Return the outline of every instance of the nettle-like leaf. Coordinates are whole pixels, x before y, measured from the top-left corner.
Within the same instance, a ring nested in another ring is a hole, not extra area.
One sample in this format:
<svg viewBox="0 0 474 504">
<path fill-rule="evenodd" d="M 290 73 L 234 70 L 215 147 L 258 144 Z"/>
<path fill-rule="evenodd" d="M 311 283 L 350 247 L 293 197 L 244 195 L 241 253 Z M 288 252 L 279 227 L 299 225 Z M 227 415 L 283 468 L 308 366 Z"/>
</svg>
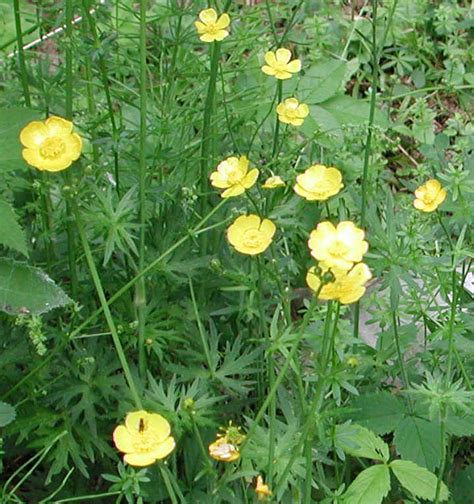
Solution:
<svg viewBox="0 0 474 504">
<path fill-rule="evenodd" d="M 335 431 L 335 444 L 337 448 L 352 456 L 361 457 L 387 462 L 389 458 L 389 452 L 388 445 L 379 437 L 371 431 L 357 424 L 346 424 L 342 425 L 337 425 Z"/>
<path fill-rule="evenodd" d="M 359 410 L 351 414 L 351 418 L 359 424 L 371 430 L 377 434 L 385 434 L 391 432 L 396 429 L 399 424 L 403 419 L 406 408 L 404 401 L 400 398 L 386 391 L 382 391 L 373 393 L 361 395 L 352 401 L 351 406 Z"/>
<path fill-rule="evenodd" d="M 15 420 L 16 416 L 16 412 L 15 408 L 11 405 L 7 403 L 0 401 L 0 427 L 3 427 Z"/>
<path fill-rule="evenodd" d="M 439 466 L 441 457 L 440 431 L 440 427 L 438 422 L 427 420 L 419 417 L 407 416 L 400 423 L 396 429 L 394 435 L 394 443 L 398 452 L 403 459 L 412 461 L 427 469 L 432 470 Z"/>
<path fill-rule="evenodd" d="M 431 501 L 435 499 L 437 483 L 437 479 L 436 475 L 424 468 L 410 461 L 402 460 L 395 460 L 390 463 L 390 467 L 402 486 L 412 494 L 413 496 Z M 448 499 L 449 495 L 449 490 L 445 484 L 441 481 L 440 496 L 440 501 L 444 501 Z"/>
<path fill-rule="evenodd" d="M 24 231 L 18 223 L 17 218 L 11 206 L 5 201 L 0 199 L 0 244 L 5 246 L 20 253 L 26 257 L 28 256 L 28 252 L 26 242 L 26 236 Z"/>
<path fill-rule="evenodd" d="M 366 469 L 360 473 L 348 488 L 343 497 L 344 504 L 380 504 L 387 495 L 390 490 L 390 472 L 387 465 L 376 465 Z"/>
<path fill-rule="evenodd" d="M 64 306 L 70 303 L 70 299 L 60 287 L 55 284 L 51 278 L 46 275 L 43 271 L 24 263 L 17 262 L 7 258 L 0 258 L 0 310 L 10 314 L 28 313 L 29 314 L 39 314 L 47 312 L 54 308 Z"/>
</svg>

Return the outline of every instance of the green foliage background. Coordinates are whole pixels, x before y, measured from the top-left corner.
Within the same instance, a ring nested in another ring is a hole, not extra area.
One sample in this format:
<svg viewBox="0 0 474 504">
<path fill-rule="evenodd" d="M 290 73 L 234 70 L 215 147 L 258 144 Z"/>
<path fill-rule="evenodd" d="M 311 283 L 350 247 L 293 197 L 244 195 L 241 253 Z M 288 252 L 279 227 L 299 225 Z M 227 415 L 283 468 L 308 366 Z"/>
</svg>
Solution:
<svg viewBox="0 0 474 504">
<path fill-rule="evenodd" d="M 262 473 L 272 486 L 274 502 L 379 503 L 447 501 L 458 504 L 474 503 L 472 449 L 474 418 L 472 389 L 474 335 L 472 274 L 474 165 L 472 7 L 468 1 L 439 0 L 230 2 L 231 35 L 222 41 L 209 129 L 203 131 L 212 47 L 199 41 L 193 23 L 206 1 L 144 0 L 146 45 L 140 45 L 140 3 L 123 1 L 43 0 L 36 2 L 0 0 L 0 345 L 0 502 L 9 502 L 254 502 L 253 477 Z M 306 245 L 310 231 L 322 220 L 361 222 L 363 168 L 367 167 L 364 226 L 370 246 L 367 261 L 375 277 L 360 305 L 360 331 L 355 330 L 355 307 L 341 307 L 339 322 L 328 304 L 315 302 L 304 281 L 311 259 Z M 168 418 L 178 447 L 168 460 L 143 471 L 124 466 L 111 441 L 112 430 L 136 405 L 117 355 L 78 230 L 82 227 L 89 244 L 113 320 L 144 407 Z M 18 133 L 29 121 L 53 115 L 68 116 L 72 105 L 74 125 L 86 142 L 82 157 L 67 173 L 41 174 L 23 163 Z M 284 127 L 275 135 L 276 83 L 260 71 L 265 51 L 285 45 L 303 61 L 303 71 L 283 84 L 283 97 L 295 96 L 310 106 L 310 115 L 300 128 Z M 281 175 L 289 186 L 270 193 L 254 187 L 250 198 L 234 198 L 222 205 L 207 178 L 221 160 L 232 155 L 247 155 L 262 176 Z M 225 229 L 238 214 L 255 211 L 254 204 L 278 226 L 274 244 L 258 261 L 233 251 L 225 239 Z M 343 174 L 344 190 L 324 205 L 304 201 L 291 190 L 296 176 L 315 162 L 337 167 Z M 240 462 L 224 466 L 209 459 L 205 447 L 230 420 L 249 434 Z M 440 180 L 449 195 L 437 214 L 421 214 L 412 207 L 413 191 L 430 177 Z M 324 373 L 325 321 L 334 321 L 330 368 Z M 37 41 L 19 57 L 14 8 L 18 2 L 24 45 Z M 65 24 L 68 8 L 83 20 L 45 40 L 36 40 Z M 282 376 L 273 400 L 262 410 L 274 380 Z M 371 91 L 377 91 L 373 124 L 369 127 Z M 316 412 L 310 405 L 319 392 L 323 400 Z M 146 192 L 140 190 L 140 174 L 145 172 Z M 141 283 L 136 274 L 150 266 Z M 209 2 L 221 12 L 225 2 Z"/>
</svg>

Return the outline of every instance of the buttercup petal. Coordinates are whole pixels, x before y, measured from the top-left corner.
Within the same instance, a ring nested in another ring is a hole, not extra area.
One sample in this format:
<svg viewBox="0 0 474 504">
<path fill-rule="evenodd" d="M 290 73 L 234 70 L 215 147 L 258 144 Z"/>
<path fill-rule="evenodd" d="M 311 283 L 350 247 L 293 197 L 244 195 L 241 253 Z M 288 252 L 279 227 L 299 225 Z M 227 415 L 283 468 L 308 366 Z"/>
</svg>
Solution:
<svg viewBox="0 0 474 504">
<path fill-rule="evenodd" d="M 291 57 L 291 51 L 285 48 L 280 48 L 278 49 L 277 49 L 275 54 L 276 60 L 277 61 L 281 63 L 287 63 L 290 61 Z"/>
<path fill-rule="evenodd" d="M 221 195 L 222 198 L 234 197 L 242 194 L 246 191 L 245 190 L 244 186 L 240 184 L 235 184 L 224 191 Z"/>
<path fill-rule="evenodd" d="M 230 18 L 228 14 L 227 13 L 223 13 L 219 18 L 216 23 L 216 28 L 220 30 L 223 30 L 229 26 L 230 22 Z"/>
<path fill-rule="evenodd" d="M 206 25 L 199 21 L 195 21 L 194 23 L 197 30 L 199 34 L 205 33 L 207 29 Z"/>
<path fill-rule="evenodd" d="M 152 464 L 156 461 L 156 458 L 149 453 L 129 453 L 124 456 L 124 461 L 131 466 L 142 467 L 148 466 Z"/>
<path fill-rule="evenodd" d="M 226 30 L 220 30 L 216 32 L 215 36 L 215 40 L 217 41 L 221 41 L 229 35 L 229 32 Z"/>
<path fill-rule="evenodd" d="M 150 455 L 154 457 L 156 459 L 162 459 L 169 455 L 174 449 L 176 445 L 174 438 L 170 436 L 161 443 L 157 448 L 150 452 Z"/>
<path fill-rule="evenodd" d="M 48 130 L 49 136 L 60 135 L 67 135 L 71 133 L 73 128 L 73 123 L 65 119 L 58 116 L 51 116 L 45 121 L 45 125 Z"/>
<path fill-rule="evenodd" d="M 292 73 L 296 73 L 300 72 L 301 68 L 301 62 L 299 59 L 295 59 L 287 64 L 286 69 L 287 71 Z"/>
<path fill-rule="evenodd" d="M 125 453 L 130 453 L 134 451 L 133 437 L 126 427 L 124 425 L 120 425 L 115 428 L 113 435 L 113 440 L 118 450 Z"/>
<path fill-rule="evenodd" d="M 133 412 L 129 412 L 126 416 L 125 421 L 125 425 L 127 429 L 130 433 L 139 432 L 140 425 L 140 421 L 148 420 L 149 414 L 146 410 L 138 410 Z"/>
<path fill-rule="evenodd" d="M 261 69 L 264 73 L 268 75 L 273 76 L 277 73 L 276 72 L 273 67 L 265 65 L 261 67 Z"/>
<path fill-rule="evenodd" d="M 44 123 L 40 121 L 32 121 L 20 131 L 20 141 L 23 146 L 33 149 L 39 147 L 48 135 L 48 130 Z"/>
<path fill-rule="evenodd" d="M 264 58 L 266 63 L 270 66 L 274 66 L 276 63 L 276 57 L 274 52 L 270 51 L 269 51 L 265 53 Z"/>
<path fill-rule="evenodd" d="M 217 14 L 215 10 L 211 8 L 203 10 L 199 13 L 199 18 L 203 23 L 207 25 L 211 24 L 216 23 L 217 19 Z"/>
<path fill-rule="evenodd" d="M 261 223 L 259 229 L 269 238 L 267 239 L 272 239 L 275 234 L 276 230 L 276 226 L 275 225 L 271 220 L 267 219 L 263 219 Z"/>
<path fill-rule="evenodd" d="M 74 162 L 76 160 L 80 157 L 82 149 L 82 138 L 78 134 L 74 133 L 65 138 L 68 140 L 66 141 L 68 152 L 68 154 Z"/>
<path fill-rule="evenodd" d="M 247 189 L 251 188 L 256 182 L 259 175 L 259 170 L 257 169 L 252 169 L 245 177 L 241 182 L 244 188 Z"/>
<path fill-rule="evenodd" d="M 22 152 L 22 156 L 26 163 L 40 170 L 43 170 L 43 160 L 39 154 L 39 151 L 34 149 L 23 149 Z"/>
<path fill-rule="evenodd" d="M 200 36 L 200 40 L 204 42 L 213 42 L 217 39 L 216 34 L 213 34 L 205 33 Z"/>
</svg>

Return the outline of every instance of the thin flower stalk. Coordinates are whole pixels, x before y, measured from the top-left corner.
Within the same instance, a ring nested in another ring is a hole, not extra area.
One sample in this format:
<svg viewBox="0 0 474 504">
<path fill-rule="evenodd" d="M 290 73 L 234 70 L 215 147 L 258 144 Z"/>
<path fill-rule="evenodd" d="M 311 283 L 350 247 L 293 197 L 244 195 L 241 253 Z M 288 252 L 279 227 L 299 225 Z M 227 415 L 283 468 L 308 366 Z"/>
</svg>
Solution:
<svg viewBox="0 0 474 504">
<path fill-rule="evenodd" d="M 142 405 L 141 400 L 136 386 L 121 342 L 111 313 L 97 269 L 95 265 L 91 249 L 81 221 L 81 216 L 77 205 L 74 201 L 72 205 L 74 216 L 82 245 L 90 273 L 94 283 L 105 318 L 111 334 L 114 345 L 122 367 L 128 386 L 137 409 L 142 410 Z"/>
<path fill-rule="evenodd" d="M 146 211 L 147 175 L 146 156 L 145 152 L 147 131 L 146 126 L 147 102 L 147 87 L 146 36 L 146 16 L 147 0 L 140 0 L 140 125 L 139 148 L 140 152 L 139 157 L 139 224 L 140 228 L 139 239 L 139 260 L 138 271 L 141 272 L 145 266 Z M 138 316 L 138 333 L 139 367 L 140 375 L 144 377 L 147 369 L 146 360 L 145 338 L 146 330 L 146 309 L 147 299 L 145 282 L 145 278 L 141 277 L 137 285 L 135 296 L 135 300 Z"/>
<path fill-rule="evenodd" d="M 65 58 L 65 66 L 66 84 L 65 82 L 66 97 L 65 118 L 72 122 L 73 108 L 73 54 L 72 50 L 73 6 L 72 0 L 65 0 L 66 43 Z M 78 273 L 76 257 L 76 248 L 75 231 L 73 223 L 72 212 L 70 201 L 66 198 L 66 212 L 67 216 L 66 223 L 67 240 L 68 262 L 71 280 L 71 290 L 73 298 L 77 299 L 78 293 Z M 72 176 L 70 170 L 66 170 L 65 179 L 67 185 L 70 189 L 72 185 Z"/>
<path fill-rule="evenodd" d="M 29 87 L 28 82 L 28 77 L 25 57 L 21 22 L 20 1 L 18 0 L 13 0 L 13 4 L 15 25 L 16 35 L 18 50 L 18 57 L 20 69 L 20 73 L 23 92 L 25 103 L 27 107 L 31 107 L 31 99 Z"/>
</svg>

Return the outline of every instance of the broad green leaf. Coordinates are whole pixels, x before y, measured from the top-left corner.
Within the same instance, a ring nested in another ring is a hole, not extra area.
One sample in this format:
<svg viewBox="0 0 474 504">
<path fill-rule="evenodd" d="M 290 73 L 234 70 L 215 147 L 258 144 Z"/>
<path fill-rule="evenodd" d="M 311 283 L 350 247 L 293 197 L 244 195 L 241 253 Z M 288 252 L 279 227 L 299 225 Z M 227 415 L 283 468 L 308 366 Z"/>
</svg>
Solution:
<svg viewBox="0 0 474 504">
<path fill-rule="evenodd" d="M 402 486 L 410 492 L 413 496 L 432 501 L 435 499 L 437 483 L 437 479 L 436 475 L 424 468 L 410 461 L 402 460 L 395 460 L 390 463 L 390 467 Z M 445 484 L 441 482 L 440 495 L 440 500 L 443 501 L 447 500 L 449 496 L 449 490 Z"/>
<path fill-rule="evenodd" d="M 19 140 L 20 131 L 31 121 L 41 119 L 41 114 L 28 108 L 16 107 L 10 108 L 0 108 L 0 173 L 18 169 L 25 169 L 28 165 L 23 161 L 22 154 L 22 146 Z"/>
<path fill-rule="evenodd" d="M 474 415 L 457 416 L 452 413 L 449 413 L 446 422 L 446 428 L 449 433 L 459 437 L 466 436 L 470 436 L 474 435 Z"/>
<path fill-rule="evenodd" d="M 345 95 L 341 95 L 332 98 L 319 105 L 334 116 L 337 121 L 342 125 L 350 124 L 353 125 L 363 125 L 368 123 L 369 118 L 370 106 L 368 102 Z M 390 124 L 387 118 L 380 110 L 376 109 L 374 119 L 374 123 L 382 127 L 388 127 Z"/>
<path fill-rule="evenodd" d="M 311 67 L 306 71 L 304 76 L 300 79 L 298 87 L 298 94 L 303 102 L 310 104 L 320 103 L 334 96 L 340 89 L 343 83 L 346 73 L 347 63 L 340 60 L 327 60 L 325 61 L 320 61 Z"/>
<path fill-rule="evenodd" d="M 351 484 L 344 495 L 344 504 L 380 504 L 385 496 L 387 495 L 390 489 L 390 473 L 387 465 L 376 465 L 363 470 Z"/>
<path fill-rule="evenodd" d="M 394 443 L 398 452 L 403 459 L 412 461 L 423 467 L 432 470 L 439 466 L 441 453 L 439 422 L 431 422 L 419 417 L 408 416 L 403 419 L 395 430 L 394 437 Z"/>
<path fill-rule="evenodd" d="M 41 270 L 24 263 L 20 263 L 7 258 L 0 258 L 0 310 L 12 314 L 26 313 L 39 314 L 46 312 L 56 307 L 64 306 L 71 301 L 61 288 L 59 287 Z"/>
<path fill-rule="evenodd" d="M 3 200 L 0 200 L 0 244 L 22 253 L 24 256 L 28 256 L 28 253 L 26 245 L 26 237 L 24 232 L 18 223 L 14 212 L 10 205 Z"/>
<path fill-rule="evenodd" d="M 388 461 L 389 457 L 389 452 L 387 444 L 379 437 L 371 431 L 357 424 L 345 424 L 336 426 L 335 435 L 335 441 L 336 447 L 353 456 L 369 458 L 381 461 Z"/>
<path fill-rule="evenodd" d="M 403 419 L 406 410 L 404 401 L 400 398 L 386 391 L 382 391 L 369 394 L 362 395 L 354 399 L 350 406 L 360 410 L 350 415 L 354 421 L 378 434 L 385 434 L 393 431 Z"/>
<path fill-rule="evenodd" d="M 7 403 L 0 401 L 0 427 L 3 427 L 7 425 L 13 421 L 16 417 L 16 411 L 14 407 Z"/>
</svg>

